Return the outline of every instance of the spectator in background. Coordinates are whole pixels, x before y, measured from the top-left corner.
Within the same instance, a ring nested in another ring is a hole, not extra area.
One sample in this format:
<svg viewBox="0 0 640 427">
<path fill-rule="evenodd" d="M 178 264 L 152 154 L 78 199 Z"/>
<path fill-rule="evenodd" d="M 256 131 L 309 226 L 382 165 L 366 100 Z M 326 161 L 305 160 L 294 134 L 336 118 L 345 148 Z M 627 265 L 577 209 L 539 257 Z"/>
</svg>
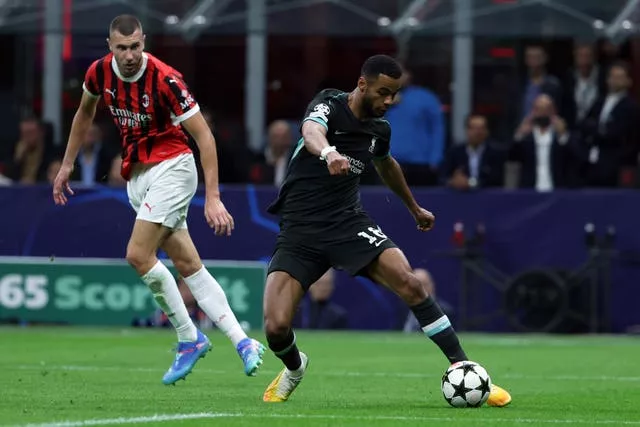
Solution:
<svg viewBox="0 0 640 427">
<path fill-rule="evenodd" d="M 258 184 L 269 184 L 279 187 L 282 183 L 286 174 L 287 168 L 293 152 L 293 140 L 291 126 L 286 120 L 276 120 L 269 124 L 267 146 L 263 156 L 259 156 L 259 162 L 252 167 L 251 172 L 251 181 Z"/>
<path fill-rule="evenodd" d="M 541 46 L 532 45 L 527 47 L 525 51 L 525 62 L 528 73 L 522 96 L 520 120 L 522 120 L 530 115 L 535 101 L 539 95 L 544 94 L 548 95 L 553 101 L 554 105 L 560 106 L 562 99 L 562 88 L 559 80 L 555 77 L 548 74 L 546 68 L 548 59 L 547 54 Z"/>
<path fill-rule="evenodd" d="M 100 128 L 97 124 L 93 123 L 87 132 L 71 177 L 72 181 L 77 181 L 86 186 L 92 186 L 97 183 L 103 183 L 107 181 L 113 157 L 115 153 L 115 149 L 111 148 L 103 140 L 103 134 Z"/>
<path fill-rule="evenodd" d="M 433 279 L 428 270 L 420 268 L 416 268 L 413 272 L 429 295 L 435 300 L 436 300 L 436 287 Z M 403 325 L 403 331 L 406 333 L 412 333 L 421 329 L 419 323 L 412 312 L 410 310 Z M 445 301 L 441 299 L 437 299 L 437 301 L 443 311 L 449 318 L 453 322 L 455 315 L 453 307 Z"/>
<path fill-rule="evenodd" d="M 180 294 L 191 319 L 200 329 L 210 329 L 213 324 L 207 316 L 202 311 L 199 307 L 190 289 L 186 284 L 183 278 L 178 273 L 175 278 Z M 172 326 L 168 318 L 162 310 L 158 308 L 153 313 L 151 317 L 147 318 L 134 318 L 132 321 L 132 326 L 137 327 L 157 327 L 168 328 Z"/>
<path fill-rule="evenodd" d="M 467 190 L 471 188 L 501 187 L 504 183 L 504 166 L 507 158 L 505 150 L 501 149 L 489 139 L 489 131 L 486 117 L 479 115 L 470 115 L 466 120 L 466 131 L 467 139 L 465 144 L 455 144 L 449 149 L 442 167 L 443 181 L 447 186 L 459 190 Z"/>
<path fill-rule="evenodd" d="M 60 157 L 54 157 L 52 161 L 49 164 L 47 168 L 47 181 L 50 185 L 54 185 L 53 184 L 57 175 L 62 164 L 62 158 Z"/>
<path fill-rule="evenodd" d="M 605 38 L 599 40 L 597 44 L 599 52 L 598 58 L 600 66 L 600 68 L 604 71 L 605 75 L 608 75 L 609 68 L 615 63 L 621 59 L 621 45 Z"/>
<path fill-rule="evenodd" d="M 597 65 L 595 51 L 595 47 L 591 44 L 578 44 L 574 50 L 574 67 L 569 73 L 565 82 L 563 106 L 563 116 L 567 121 L 568 126 L 571 130 L 580 127 L 599 98 L 603 96 L 606 91 L 606 72 Z"/>
<path fill-rule="evenodd" d="M 632 83 L 628 65 L 622 62 L 618 62 L 611 65 L 607 80 L 607 92 L 594 106 L 582 127 L 582 135 L 583 171 L 586 178 L 586 185 L 594 187 L 614 187 L 618 186 L 621 167 L 626 166 L 636 166 L 638 153 L 635 129 L 638 117 L 637 105 L 628 93 Z"/>
<path fill-rule="evenodd" d="M 107 182 L 109 186 L 118 187 L 126 187 L 127 181 L 121 176 L 122 159 L 119 154 L 112 159 L 108 175 L 108 179 Z"/>
<path fill-rule="evenodd" d="M 46 143 L 45 138 L 45 130 L 41 121 L 34 117 L 28 117 L 20 122 L 20 138 L 15 146 L 12 160 L 7 167 L 6 176 L 14 181 L 24 184 L 33 184 L 37 182 L 46 182 L 47 174 L 47 170 L 49 163 L 48 159 L 51 154 L 51 150 Z"/>
<path fill-rule="evenodd" d="M 244 183 L 248 182 L 251 159 L 253 155 L 247 147 L 243 127 L 230 124 L 224 120 L 219 124 L 211 111 L 207 110 L 203 110 L 203 116 L 215 137 L 217 151 L 220 183 L 230 184 L 235 183 Z M 201 182 L 203 174 L 199 165 L 199 172 Z M 196 147 L 193 154 L 200 155 Z M 200 165 L 197 157 L 195 162 Z"/>
<path fill-rule="evenodd" d="M 555 104 L 550 96 L 542 94 L 535 99 L 531 114 L 524 119 L 516 132 L 515 140 L 510 153 L 510 159 L 521 165 L 519 182 L 521 188 L 533 188 L 539 191 L 548 191 L 570 185 L 571 181 L 571 168 L 575 161 L 572 155 L 572 146 L 570 142 L 570 135 L 567 129 L 566 122 L 556 114 Z"/>
<path fill-rule="evenodd" d="M 412 84 L 412 76 L 410 70 L 405 70 L 403 77 L 403 87 L 396 97 L 394 104 L 386 114 L 386 119 L 390 122 L 392 130 L 391 137 L 391 153 L 403 168 L 408 184 L 415 186 L 423 186 L 436 185 L 438 181 L 438 168 L 443 157 L 445 142 L 445 126 L 441 103 L 435 94 L 425 88 Z"/>
<path fill-rule="evenodd" d="M 331 297 L 333 293 L 335 276 L 334 269 L 330 269 L 309 288 L 308 296 L 302 302 L 295 323 L 296 327 L 307 329 L 322 329 L 326 330 L 337 329 L 346 329 L 348 326 L 348 316 L 346 310 L 342 307 L 331 302 Z"/>
</svg>

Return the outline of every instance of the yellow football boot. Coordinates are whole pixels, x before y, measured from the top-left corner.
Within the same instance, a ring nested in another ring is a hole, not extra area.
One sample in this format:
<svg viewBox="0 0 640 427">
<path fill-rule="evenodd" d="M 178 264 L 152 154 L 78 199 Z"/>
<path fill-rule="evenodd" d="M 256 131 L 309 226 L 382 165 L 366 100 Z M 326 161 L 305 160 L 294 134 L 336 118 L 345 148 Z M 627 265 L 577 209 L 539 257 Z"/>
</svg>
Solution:
<svg viewBox="0 0 640 427">
<path fill-rule="evenodd" d="M 487 401 L 487 405 L 494 407 L 503 407 L 508 405 L 512 400 L 511 395 L 507 391 L 500 387 L 492 383 L 490 394 Z"/>
<path fill-rule="evenodd" d="M 308 357 L 302 352 L 300 353 L 301 363 L 301 373 L 297 376 L 292 376 L 292 371 L 290 371 L 285 367 L 271 383 L 264 392 L 263 399 L 264 402 L 285 402 L 300 383 L 308 366 Z"/>
</svg>

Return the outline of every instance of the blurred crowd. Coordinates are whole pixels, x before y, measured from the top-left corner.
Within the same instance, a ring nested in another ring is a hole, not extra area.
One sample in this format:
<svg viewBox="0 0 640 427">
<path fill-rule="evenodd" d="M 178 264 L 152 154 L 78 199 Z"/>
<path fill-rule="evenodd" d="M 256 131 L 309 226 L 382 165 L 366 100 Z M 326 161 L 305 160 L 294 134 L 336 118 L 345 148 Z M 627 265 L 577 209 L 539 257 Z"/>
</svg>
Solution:
<svg viewBox="0 0 640 427">
<path fill-rule="evenodd" d="M 634 124 L 638 117 L 638 107 L 630 92 L 633 83 L 629 65 L 615 57 L 598 55 L 593 44 L 576 44 L 573 53 L 573 66 L 563 75 L 552 75 L 547 72 L 547 52 L 539 45 L 527 45 L 524 58 L 527 73 L 521 82 L 513 82 L 514 93 L 505 93 L 506 107 L 512 118 L 494 127 L 509 128 L 508 133 L 493 131 L 488 117 L 473 112 L 465 121 L 465 140 L 448 143 L 443 106 L 437 96 L 427 88 L 414 85 L 409 67 L 403 77 L 404 85 L 386 116 L 392 127 L 392 153 L 404 169 L 409 184 L 415 186 L 446 186 L 458 190 L 493 187 L 530 188 L 539 191 L 551 191 L 558 188 L 607 187 L 637 187 L 640 145 Z M 204 115 L 217 140 L 221 183 L 249 183 L 279 186 L 283 179 L 290 159 L 299 139 L 299 117 L 273 121 L 265 131 L 263 151 L 257 152 L 248 149 L 244 127 L 216 120 L 214 113 L 203 108 Z M 64 152 L 64 145 L 54 144 L 50 127 L 34 116 L 23 118 L 19 125 L 20 138 L 11 149 L 0 153 L 0 185 L 45 183 L 54 180 Z M 88 132 L 73 174 L 73 181 L 84 186 L 100 185 L 119 186 L 126 184 L 120 175 L 120 143 L 112 124 L 96 122 Z M 361 176 L 364 185 L 381 184 L 373 170 Z"/>
</svg>

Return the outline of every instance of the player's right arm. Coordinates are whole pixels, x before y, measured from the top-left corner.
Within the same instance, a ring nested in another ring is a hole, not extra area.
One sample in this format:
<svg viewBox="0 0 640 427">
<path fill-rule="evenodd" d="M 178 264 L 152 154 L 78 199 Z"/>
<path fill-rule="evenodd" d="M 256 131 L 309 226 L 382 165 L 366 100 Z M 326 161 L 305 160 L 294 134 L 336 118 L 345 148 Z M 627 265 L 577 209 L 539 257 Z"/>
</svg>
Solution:
<svg viewBox="0 0 640 427">
<path fill-rule="evenodd" d="M 322 160 L 327 162 L 328 168 L 331 175 L 346 175 L 349 170 L 349 164 L 347 159 L 338 153 L 335 146 L 331 146 L 327 138 L 327 134 L 329 129 L 329 122 L 333 113 L 330 103 L 324 102 L 321 98 L 318 102 L 312 101 L 308 108 L 302 125 L 301 132 L 306 150 L 311 154 L 317 156 Z"/>
<path fill-rule="evenodd" d="M 327 166 L 331 175 L 344 175 L 348 174 L 349 168 L 349 163 L 347 159 L 336 151 L 336 147 L 330 145 L 326 137 L 327 130 L 324 126 L 313 121 L 305 121 L 302 127 L 302 135 L 304 142 L 305 148 L 312 154 L 327 162 Z"/>
<path fill-rule="evenodd" d="M 61 167 L 55 179 L 53 187 L 53 196 L 54 200 L 57 205 L 65 205 L 67 202 L 65 191 L 72 195 L 74 194 L 69 185 L 69 181 L 73 168 L 76 159 L 85 137 L 92 123 L 94 118 L 99 97 L 92 94 L 85 88 L 81 100 L 80 105 L 73 119 L 69 137 Z"/>
</svg>

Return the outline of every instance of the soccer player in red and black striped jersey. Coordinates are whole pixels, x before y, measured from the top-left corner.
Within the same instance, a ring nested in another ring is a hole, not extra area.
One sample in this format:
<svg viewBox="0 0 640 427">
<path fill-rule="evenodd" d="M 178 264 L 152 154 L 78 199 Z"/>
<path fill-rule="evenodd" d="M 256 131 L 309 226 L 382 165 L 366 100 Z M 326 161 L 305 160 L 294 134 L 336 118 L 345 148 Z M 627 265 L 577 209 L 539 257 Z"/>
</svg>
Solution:
<svg viewBox="0 0 640 427">
<path fill-rule="evenodd" d="M 140 21 L 132 15 L 122 15 L 115 18 L 110 25 L 108 43 L 110 53 L 92 64 L 86 73 L 81 103 L 74 118 L 62 166 L 54 182 L 53 196 L 57 205 L 67 204 L 66 192 L 72 195 L 69 179 L 83 139 L 94 118 L 98 100 L 102 98 L 120 132 L 122 143 L 122 175 L 126 180 L 129 200 L 137 215 L 127 250 L 126 258 L 150 289 L 156 301 L 176 329 L 179 343 L 175 360 L 162 379 L 165 384 L 172 384 L 190 373 L 198 359 L 204 356 L 211 347 L 210 341 L 192 322 L 171 273 L 157 257 L 157 250 L 163 248 L 192 292 L 200 307 L 231 340 L 243 361 L 246 375 L 254 376 L 262 361 L 264 346 L 246 335 L 231 309 L 220 285 L 204 267 L 187 229 L 187 212 L 197 187 L 197 172 L 193 154 L 187 144 L 185 130 L 196 140 L 205 177 L 206 193 L 205 218 L 218 235 L 229 235 L 234 227 L 233 220 L 220 199 L 215 141 L 194 97 L 178 71 L 144 51 L 145 36 Z"/>
</svg>

